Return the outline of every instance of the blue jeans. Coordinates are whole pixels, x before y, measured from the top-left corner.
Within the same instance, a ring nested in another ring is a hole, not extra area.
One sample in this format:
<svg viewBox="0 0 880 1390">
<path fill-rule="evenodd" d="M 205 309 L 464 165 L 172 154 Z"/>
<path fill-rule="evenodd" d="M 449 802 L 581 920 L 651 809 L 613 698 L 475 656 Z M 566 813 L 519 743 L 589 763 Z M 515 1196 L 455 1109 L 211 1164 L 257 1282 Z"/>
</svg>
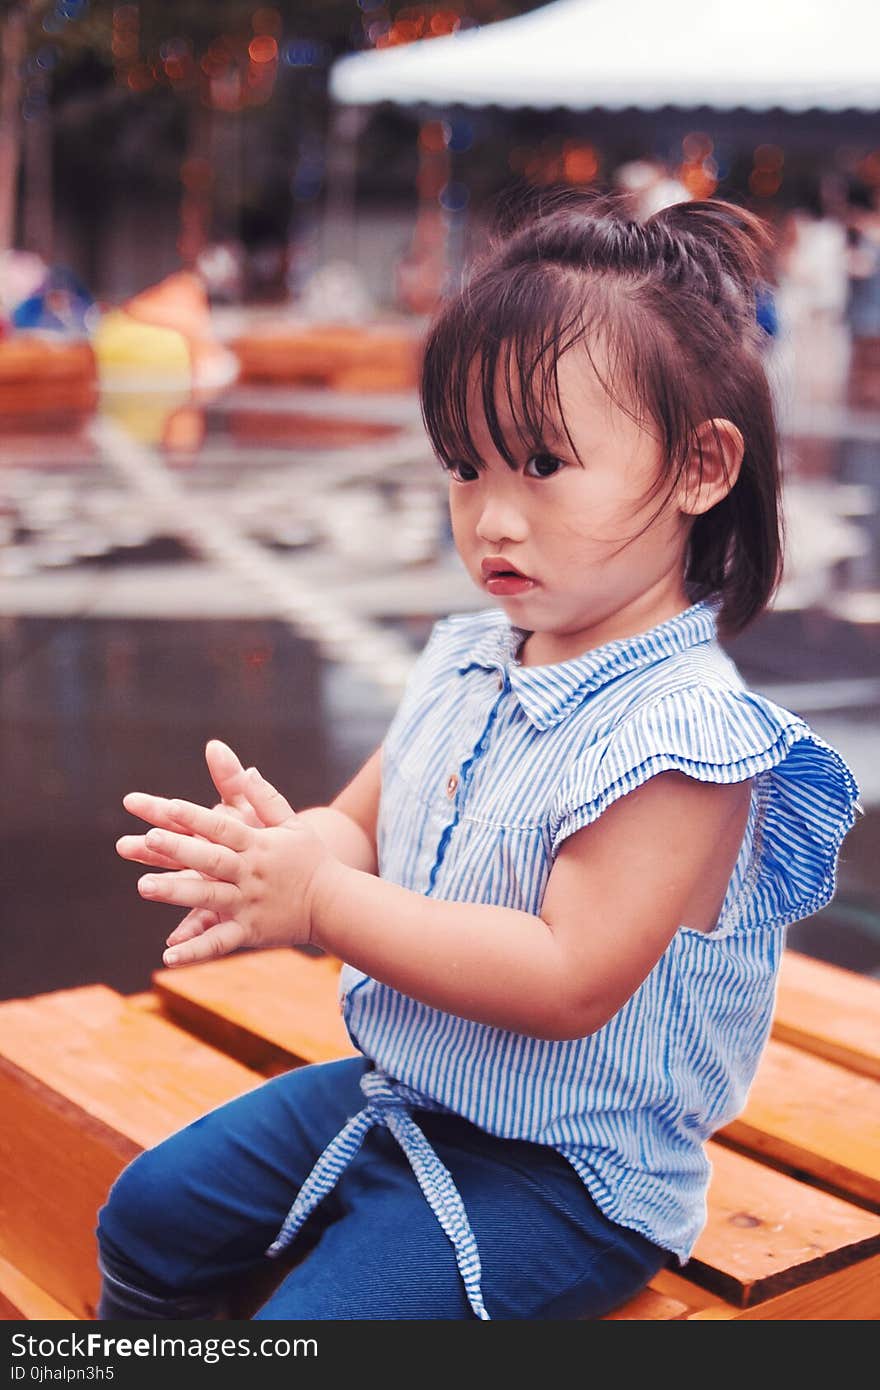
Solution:
<svg viewBox="0 0 880 1390">
<path fill-rule="evenodd" d="M 301 1185 L 324 1147 L 365 1103 L 357 1082 L 368 1063 L 360 1057 L 297 1068 L 209 1113 L 137 1158 L 118 1176 L 100 1213 L 97 1234 L 103 1289 L 97 1317 L 166 1319 L 223 1318 L 237 1292 L 270 1280 L 277 1285 L 253 1314 L 254 1319 L 309 1320 L 468 1319 L 471 1314 L 453 1251 L 397 1142 L 384 1126 L 374 1127 L 334 1188 L 307 1220 L 291 1247 L 292 1269 L 265 1257 Z M 578 1175 L 561 1155 L 544 1145 L 493 1137 L 457 1115 L 415 1110 L 414 1117 L 456 1182 L 479 1246 L 486 1311 L 496 1319 L 569 1319 L 599 1317 L 640 1290 L 668 1259 L 668 1253 L 634 1231 L 612 1223 L 598 1210 Z"/>
</svg>

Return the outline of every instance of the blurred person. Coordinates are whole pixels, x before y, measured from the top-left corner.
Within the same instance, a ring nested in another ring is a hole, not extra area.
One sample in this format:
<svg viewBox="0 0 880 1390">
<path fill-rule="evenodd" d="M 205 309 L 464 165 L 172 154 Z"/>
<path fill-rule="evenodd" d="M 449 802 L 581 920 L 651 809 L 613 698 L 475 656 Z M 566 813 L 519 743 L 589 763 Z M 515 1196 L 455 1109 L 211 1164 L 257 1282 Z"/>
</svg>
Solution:
<svg viewBox="0 0 880 1390">
<path fill-rule="evenodd" d="M 849 390 L 851 404 L 880 407 L 880 186 L 857 188 L 851 195 L 848 212 L 848 292 L 846 315 L 850 336 Z"/>
<path fill-rule="evenodd" d="M 691 194 L 687 188 L 661 161 L 644 158 L 625 163 L 618 168 L 614 176 L 615 187 L 631 199 L 633 215 L 642 221 L 667 207 L 690 200 Z"/>
<path fill-rule="evenodd" d="M 827 213 L 818 188 L 801 189 L 798 204 L 782 219 L 779 236 L 777 303 L 781 323 L 779 361 L 780 378 L 785 378 L 786 392 L 793 403 L 833 402 L 841 398 L 847 369 L 847 342 L 845 319 L 847 296 L 847 253 L 845 228 L 840 219 Z"/>
<path fill-rule="evenodd" d="M 749 689 L 718 637 L 740 633 L 766 609 L 780 578 L 779 454 L 754 302 L 769 239 L 757 217 L 723 202 L 686 202 L 633 221 L 615 203 L 575 199 L 516 228 L 491 247 L 427 333 L 421 391 L 426 427 L 448 481 L 454 541 L 474 584 L 497 605 L 437 622 L 382 744 L 330 806 L 295 813 L 280 792 L 218 741 L 205 750 L 221 803 L 214 809 L 135 792 L 123 804 L 155 829 L 118 840 L 120 856 L 151 867 L 137 884 L 144 899 L 191 909 L 169 936 L 165 966 L 192 964 L 242 948 L 312 945 L 342 960 L 340 998 L 357 1057 L 297 1068 L 220 1107 L 137 1158 L 117 1178 L 98 1217 L 102 1318 L 214 1318 L 234 1284 L 266 1269 L 301 1231 L 305 1258 L 284 1274 L 255 1319 L 599 1318 L 634 1294 L 668 1261 L 687 1262 L 706 1220 L 707 1139 L 741 1111 L 769 1034 L 786 928 L 832 899 L 839 849 L 859 810 L 852 770 L 801 718 Z"/>
</svg>

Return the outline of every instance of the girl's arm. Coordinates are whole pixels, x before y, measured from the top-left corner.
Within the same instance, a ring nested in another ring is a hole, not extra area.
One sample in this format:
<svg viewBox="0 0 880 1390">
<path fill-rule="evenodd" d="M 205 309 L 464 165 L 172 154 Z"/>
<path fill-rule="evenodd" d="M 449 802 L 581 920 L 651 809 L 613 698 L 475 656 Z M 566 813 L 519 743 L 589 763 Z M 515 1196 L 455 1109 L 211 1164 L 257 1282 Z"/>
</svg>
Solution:
<svg viewBox="0 0 880 1390">
<path fill-rule="evenodd" d="M 327 872 L 312 909 L 312 941 L 356 967 L 410 995 L 443 1010 L 533 1036 L 559 1039 L 581 1037 L 603 1026 L 637 989 L 665 950 L 680 925 L 709 930 L 717 919 L 746 829 L 752 783 L 721 785 L 700 783 L 677 772 L 666 771 L 615 803 L 594 823 L 563 842 L 547 884 L 540 917 L 509 908 L 439 901 L 342 869 Z"/>
<path fill-rule="evenodd" d="M 709 929 L 717 919 L 747 823 L 751 784 L 707 785 L 674 771 L 659 774 L 609 807 L 595 823 L 574 833 L 562 845 L 550 876 L 540 916 L 505 907 L 434 900 L 338 862 L 299 817 L 283 828 L 253 831 L 186 803 L 171 803 L 175 817 L 209 842 L 153 830 L 145 839 L 178 865 L 209 873 L 213 881 L 185 879 L 178 874 L 140 880 L 139 889 L 149 899 L 215 909 L 222 919 L 212 943 L 189 942 L 165 963 L 182 964 L 243 946 L 311 943 L 424 1003 L 466 1018 L 542 1038 L 579 1038 L 603 1026 L 637 989 L 667 947 L 679 926 Z M 255 785 L 251 797 L 265 795 Z"/>
<path fill-rule="evenodd" d="M 299 817 L 313 828 L 333 855 L 348 867 L 373 875 L 378 872 L 376 831 L 381 785 L 381 770 L 382 750 L 380 745 L 351 780 L 327 807 L 315 807 L 302 812 Z"/>
</svg>

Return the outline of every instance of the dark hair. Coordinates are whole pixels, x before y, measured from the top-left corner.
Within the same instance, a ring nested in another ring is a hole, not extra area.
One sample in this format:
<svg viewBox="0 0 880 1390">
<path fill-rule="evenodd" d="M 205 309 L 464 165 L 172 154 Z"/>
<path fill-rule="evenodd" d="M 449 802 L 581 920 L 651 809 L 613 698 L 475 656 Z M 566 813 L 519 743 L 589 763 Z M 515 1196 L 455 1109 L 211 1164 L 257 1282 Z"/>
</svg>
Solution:
<svg viewBox="0 0 880 1390">
<path fill-rule="evenodd" d="M 773 406 L 763 358 L 764 336 L 756 321 L 756 297 L 768 273 L 772 238 L 764 223 L 743 208 L 721 201 L 684 202 L 662 209 L 641 222 L 627 216 L 625 198 L 569 196 L 503 235 L 476 264 L 462 288 L 440 308 L 425 341 L 421 387 L 423 418 L 434 449 L 443 463 L 466 459 L 481 468 L 468 417 L 468 398 L 475 376 L 493 445 L 512 467 L 515 459 L 499 422 L 498 390 L 505 391 L 519 439 L 537 445 L 553 412 L 567 432 L 559 394 L 557 367 L 561 354 L 581 343 L 594 365 L 590 344 L 602 343 L 609 364 L 601 383 L 614 401 L 641 423 L 648 419 L 660 432 L 664 463 L 653 494 L 669 479 L 671 493 L 692 450 L 702 463 L 698 426 L 723 417 L 739 428 L 746 446 L 739 476 L 725 498 L 693 521 L 689 535 L 684 578 L 690 601 L 720 594 L 719 632 L 726 637 L 738 633 L 764 610 L 780 582 L 782 567 L 781 479 Z"/>
</svg>

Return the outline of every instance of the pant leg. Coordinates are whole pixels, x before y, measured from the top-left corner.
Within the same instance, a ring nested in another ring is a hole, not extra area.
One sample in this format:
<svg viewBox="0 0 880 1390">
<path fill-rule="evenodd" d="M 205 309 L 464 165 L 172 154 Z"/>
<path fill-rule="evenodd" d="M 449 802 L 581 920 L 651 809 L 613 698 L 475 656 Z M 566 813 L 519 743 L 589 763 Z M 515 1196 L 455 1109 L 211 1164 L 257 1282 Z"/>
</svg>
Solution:
<svg viewBox="0 0 880 1390">
<path fill-rule="evenodd" d="M 279 1267 L 264 1257 L 307 1174 L 326 1145 L 365 1102 L 358 1083 L 366 1063 L 361 1057 L 297 1068 L 212 1111 L 138 1157 L 119 1175 L 100 1211 L 96 1233 L 103 1281 L 99 1318 L 211 1318 L 222 1308 L 222 1292 L 247 1271 Z M 334 1218 L 333 1193 L 311 1216 L 297 1241 L 298 1254 L 316 1239 L 323 1223 Z"/>
<path fill-rule="evenodd" d="M 669 1259 L 668 1253 L 638 1233 L 612 1223 L 597 1208 L 578 1175 L 561 1155 L 541 1145 L 492 1137 L 459 1117 L 415 1112 L 414 1116 L 451 1174 L 463 1200 L 479 1248 L 484 1300 L 491 1319 L 579 1319 L 600 1317 L 638 1292 Z M 401 1149 L 387 1129 L 370 1130 L 361 1149 L 338 1182 L 339 1217 L 323 1227 L 316 1245 L 286 1276 L 254 1315 L 254 1320 L 408 1320 L 467 1319 L 473 1318 L 451 1244 L 428 1204 Z"/>
</svg>

